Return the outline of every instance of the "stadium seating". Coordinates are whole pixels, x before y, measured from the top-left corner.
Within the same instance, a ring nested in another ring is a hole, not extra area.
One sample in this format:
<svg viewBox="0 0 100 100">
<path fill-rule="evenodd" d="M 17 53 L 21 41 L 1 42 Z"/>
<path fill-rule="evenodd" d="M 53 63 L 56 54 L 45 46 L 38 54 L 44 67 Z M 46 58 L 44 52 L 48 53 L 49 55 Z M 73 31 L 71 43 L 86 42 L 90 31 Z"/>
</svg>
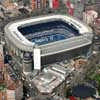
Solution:
<svg viewBox="0 0 100 100">
<path fill-rule="evenodd" d="M 18 28 L 21 33 L 29 40 L 38 44 L 39 45 L 40 45 L 52 42 L 61 40 L 66 39 L 71 37 L 80 35 L 77 29 L 74 29 L 76 28 L 62 21 L 53 21 L 51 22 L 43 23 L 34 25 L 30 25 L 22 28 Z"/>
</svg>

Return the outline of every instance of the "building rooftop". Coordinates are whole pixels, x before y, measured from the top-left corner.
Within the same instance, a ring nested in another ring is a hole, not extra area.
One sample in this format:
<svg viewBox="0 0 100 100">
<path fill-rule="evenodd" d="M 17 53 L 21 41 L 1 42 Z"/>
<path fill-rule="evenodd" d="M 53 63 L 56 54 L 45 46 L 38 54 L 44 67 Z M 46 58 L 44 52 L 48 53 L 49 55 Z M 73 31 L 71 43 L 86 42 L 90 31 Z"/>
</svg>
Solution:
<svg viewBox="0 0 100 100">
<path fill-rule="evenodd" d="M 56 64 L 50 65 L 53 67 L 51 69 L 54 71 L 56 71 L 60 73 L 65 75 L 66 74 L 68 73 L 69 69 L 67 67 L 67 69 L 63 67 L 61 67 L 61 65 L 54 63 Z"/>
<path fill-rule="evenodd" d="M 43 74 L 40 78 L 41 81 L 44 81 L 44 84 L 46 84 L 50 83 L 56 79 L 56 76 L 55 76 L 50 73 L 47 73 Z"/>
<path fill-rule="evenodd" d="M 58 67 L 55 68 L 54 67 L 56 66 L 49 66 L 48 68 L 44 68 L 44 72 L 43 70 L 40 75 L 36 76 L 33 80 L 33 81 L 35 85 L 39 91 L 40 92 L 44 94 L 48 94 L 52 93 L 54 89 L 60 85 L 64 80 L 65 82 L 65 80 L 67 77 L 71 72 L 70 70 L 69 72 L 67 68 L 62 68 L 64 67 L 60 66 L 57 68 Z M 53 68 L 56 69 L 54 71 Z M 67 74 L 65 74 L 65 73 L 69 73 Z M 63 71 L 64 73 L 63 75 Z"/>
</svg>

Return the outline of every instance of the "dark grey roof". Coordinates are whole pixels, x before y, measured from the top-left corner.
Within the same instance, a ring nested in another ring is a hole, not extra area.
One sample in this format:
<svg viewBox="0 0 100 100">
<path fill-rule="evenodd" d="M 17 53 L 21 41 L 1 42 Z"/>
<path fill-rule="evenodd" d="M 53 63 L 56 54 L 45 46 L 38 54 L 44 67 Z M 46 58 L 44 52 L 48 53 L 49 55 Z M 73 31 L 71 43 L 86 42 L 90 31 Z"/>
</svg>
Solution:
<svg viewBox="0 0 100 100">
<path fill-rule="evenodd" d="M 83 98 L 92 97 L 96 94 L 96 90 L 93 88 L 89 86 L 83 85 L 78 85 L 74 87 L 73 87 L 72 91 L 72 95 L 78 97 Z"/>
<path fill-rule="evenodd" d="M 96 100 L 100 100 L 100 98 L 96 98 Z"/>
</svg>

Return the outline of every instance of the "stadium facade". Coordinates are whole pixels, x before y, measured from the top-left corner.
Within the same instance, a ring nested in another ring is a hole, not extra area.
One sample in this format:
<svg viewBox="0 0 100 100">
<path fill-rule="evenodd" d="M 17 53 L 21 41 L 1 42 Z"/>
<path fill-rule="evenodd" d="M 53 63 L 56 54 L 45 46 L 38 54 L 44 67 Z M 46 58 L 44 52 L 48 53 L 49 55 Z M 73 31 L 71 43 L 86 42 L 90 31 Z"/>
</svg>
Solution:
<svg viewBox="0 0 100 100">
<path fill-rule="evenodd" d="M 39 48 L 41 52 L 40 57 L 41 55 L 41 61 L 42 65 L 44 65 L 58 61 L 60 57 L 63 61 L 63 59 L 69 56 L 70 53 L 73 54 L 75 50 L 79 54 L 88 52 L 91 47 L 93 34 L 92 29 L 78 20 L 69 16 L 61 15 L 50 15 L 46 16 L 43 16 L 35 18 L 30 18 L 23 20 L 12 22 L 5 26 L 5 33 L 8 49 L 9 53 L 17 58 L 19 58 L 21 63 L 30 62 L 30 66 L 32 66 L 34 62 L 34 60 L 32 56 L 34 56 L 34 48 Z M 29 69 L 29 65 L 27 65 L 28 70 Z"/>
</svg>

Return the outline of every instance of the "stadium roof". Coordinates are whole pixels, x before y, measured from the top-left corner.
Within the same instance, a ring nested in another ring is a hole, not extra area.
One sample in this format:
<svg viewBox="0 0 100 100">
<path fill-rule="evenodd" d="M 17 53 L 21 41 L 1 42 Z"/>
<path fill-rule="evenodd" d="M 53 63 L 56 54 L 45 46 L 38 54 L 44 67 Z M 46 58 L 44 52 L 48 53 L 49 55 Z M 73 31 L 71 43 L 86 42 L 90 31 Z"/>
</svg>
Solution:
<svg viewBox="0 0 100 100">
<path fill-rule="evenodd" d="M 76 27 L 81 35 L 82 36 L 74 37 L 60 41 L 55 41 L 57 42 L 50 43 L 43 45 L 39 46 L 39 47 L 41 50 L 41 56 L 50 55 L 64 51 L 77 48 L 91 44 L 92 36 L 93 36 L 91 28 L 86 25 L 82 23 L 77 19 L 73 18 L 69 16 L 61 15 L 49 15 L 47 16 L 43 16 L 34 18 L 30 18 L 23 20 L 12 22 L 7 25 L 6 24 L 5 30 L 5 34 L 8 39 L 17 47 L 22 50 L 26 51 L 33 52 L 33 48 L 34 48 L 36 44 L 33 42 L 32 42 L 25 38 L 26 37 L 22 35 L 20 31 L 19 33 L 18 27 L 26 26 L 34 24 L 34 25 L 37 24 L 50 21 L 60 20 L 64 21 L 64 22 L 74 26 L 75 27 Z M 56 46 L 58 47 L 55 47 Z"/>
</svg>

